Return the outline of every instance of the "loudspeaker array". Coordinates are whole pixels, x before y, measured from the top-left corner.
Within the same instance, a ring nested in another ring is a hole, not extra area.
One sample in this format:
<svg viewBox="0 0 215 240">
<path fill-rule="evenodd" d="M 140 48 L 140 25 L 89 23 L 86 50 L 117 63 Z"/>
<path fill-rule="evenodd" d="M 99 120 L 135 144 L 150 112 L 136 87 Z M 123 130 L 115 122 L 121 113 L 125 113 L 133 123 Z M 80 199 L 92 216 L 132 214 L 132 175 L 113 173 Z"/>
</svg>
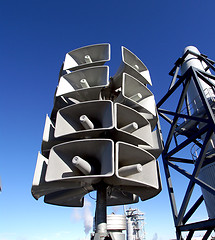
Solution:
<svg viewBox="0 0 215 240">
<path fill-rule="evenodd" d="M 43 196 L 46 203 L 64 206 L 83 207 L 84 195 L 95 190 L 98 184 L 105 183 L 107 187 L 107 205 L 109 206 L 133 203 L 154 197 L 161 191 L 161 182 L 157 159 L 163 148 L 160 130 L 157 126 L 158 117 L 153 93 L 147 87 L 151 82 L 149 71 L 139 58 L 126 48 L 122 46 L 122 62 L 114 77 L 109 77 L 109 67 L 103 64 L 110 60 L 110 44 L 97 44 L 80 48 L 67 53 L 60 74 L 58 85 L 55 92 L 53 109 L 50 117 L 46 115 L 41 151 L 38 155 L 32 188 L 32 194 L 37 199 Z"/>
</svg>

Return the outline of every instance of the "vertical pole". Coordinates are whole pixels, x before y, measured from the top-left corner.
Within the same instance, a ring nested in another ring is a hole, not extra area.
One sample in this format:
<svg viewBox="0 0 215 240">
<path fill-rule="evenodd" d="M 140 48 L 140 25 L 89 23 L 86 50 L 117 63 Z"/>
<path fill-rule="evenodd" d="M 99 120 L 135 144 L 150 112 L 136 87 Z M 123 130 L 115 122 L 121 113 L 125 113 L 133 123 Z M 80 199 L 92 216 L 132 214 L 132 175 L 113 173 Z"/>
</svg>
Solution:
<svg viewBox="0 0 215 240">
<path fill-rule="evenodd" d="M 106 188 L 107 188 L 105 184 L 103 183 L 99 184 L 98 183 L 97 190 L 97 196 L 95 220 L 96 220 L 96 233 L 100 235 L 100 239 L 104 239 L 107 235 L 107 222 L 106 218 L 107 214 L 106 207 Z"/>
</svg>

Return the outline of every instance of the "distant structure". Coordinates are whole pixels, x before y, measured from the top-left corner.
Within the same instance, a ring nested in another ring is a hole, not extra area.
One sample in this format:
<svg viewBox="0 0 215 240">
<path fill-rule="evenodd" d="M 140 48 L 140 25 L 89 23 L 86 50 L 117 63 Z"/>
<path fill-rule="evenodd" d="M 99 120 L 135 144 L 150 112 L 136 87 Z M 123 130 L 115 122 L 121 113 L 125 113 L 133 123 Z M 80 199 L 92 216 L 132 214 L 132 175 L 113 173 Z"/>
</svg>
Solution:
<svg viewBox="0 0 215 240">
<path fill-rule="evenodd" d="M 139 209 L 134 209 L 130 208 L 126 210 L 124 215 L 120 215 L 112 213 L 113 214 L 107 215 L 107 230 L 112 239 L 113 239 L 125 240 L 123 231 L 126 231 L 126 240 L 142 240 L 146 239 L 145 236 L 145 230 L 144 213 L 140 212 Z M 91 240 L 93 240 L 96 233 L 92 233 L 91 236 Z M 94 231 L 96 231 L 95 222 L 95 218 L 94 221 Z"/>
<path fill-rule="evenodd" d="M 126 214 L 127 226 L 126 230 L 127 236 L 127 240 L 142 240 L 146 239 L 145 236 L 145 230 L 144 213 L 140 212 L 139 209 L 134 209 L 130 208 L 126 210 Z"/>
<path fill-rule="evenodd" d="M 184 51 L 183 56 L 176 61 L 174 68 L 169 72 L 173 79 L 167 92 L 157 105 L 159 114 L 169 126 L 169 130 L 162 155 L 166 178 L 175 226 L 177 240 L 182 240 L 182 233 L 188 233 L 186 239 L 187 240 L 193 239 L 195 233 L 199 231 L 204 231 L 204 235 L 201 239 L 208 240 L 215 227 L 215 114 L 215 76 L 211 72 L 215 73 L 214 61 L 210 59 L 205 55 L 200 53 L 197 48 L 193 46 L 188 46 Z M 175 193 L 180 187 L 174 187 L 173 183 L 177 180 L 172 173 L 172 169 L 179 173 L 182 178 L 178 184 L 184 192 L 181 204 L 176 200 Z M 192 218 L 204 201 L 209 219 L 203 219 L 197 222 L 193 221 Z"/>
<path fill-rule="evenodd" d="M 124 232 L 127 228 L 126 223 L 126 215 L 120 215 L 113 213 L 109 215 L 107 215 L 107 231 L 110 238 L 106 238 L 108 239 L 119 240 L 123 240 L 125 239 L 125 235 Z M 91 234 L 91 240 L 93 240 L 95 237 L 96 228 L 95 217 L 94 219 L 94 233 Z"/>
</svg>

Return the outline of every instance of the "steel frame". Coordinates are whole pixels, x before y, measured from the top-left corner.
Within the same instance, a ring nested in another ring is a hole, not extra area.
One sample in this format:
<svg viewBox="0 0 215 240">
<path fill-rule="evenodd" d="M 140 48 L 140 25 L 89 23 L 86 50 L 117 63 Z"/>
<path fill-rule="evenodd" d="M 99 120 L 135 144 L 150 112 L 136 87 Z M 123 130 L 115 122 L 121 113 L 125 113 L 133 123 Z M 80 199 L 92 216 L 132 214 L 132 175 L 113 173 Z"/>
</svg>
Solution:
<svg viewBox="0 0 215 240">
<path fill-rule="evenodd" d="M 164 145 L 164 149 L 162 156 L 165 174 L 172 211 L 176 232 L 177 240 L 182 240 L 182 232 L 188 232 L 187 240 L 192 239 L 193 235 L 196 231 L 202 230 L 206 231 L 202 239 L 207 240 L 215 228 L 215 219 L 210 219 L 191 223 L 187 223 L 190 218 L 204 201 L 202 194 L 191 207 L 187 210 L 195 185 L 197 185 L 215 195 L 215 189 L 198 178 L 199 172 L 205 160 L 206 150 L 210 139 L 213 133 L 215 133 L 215 117 L 211 106 L 201 86 L 199 79 L 203 80 L 212 88 L 215 94 L 215 85 L 212 80 L 215 80 L 215 76 L 190 66 L 183 76 L 178 75 L 181 65 L 188 54 L 192 54 L 202 61 L 204 61 L 207 66 L 205 70 L 211 69 L 215 71 L 214 62 L 202 54 L 199 55 L 188 50 L 183 56 L 177 60 L 174 67 L 169 73 L 173 78 L 168 91 L 157 105 L 158 113 L 164 120 L 170 124 L 170 127 L 168 135 Z M 205 117 L 192 116 L 187 95 L 188 87 L 192 77 L 200 97 L 205 110 Z M 175 170 L 188 179 L 188 185 L 181 205 L 177 211 L 176 200 L 172 183 L 172 177 L 170 173 L 170 168 Z M 179 135 L 176 129 L 181 126 L 177 124 L 180 117 L 190 121 L 194 121 L 197 123 L 204 123 L 204 127 L 200 129 L 192 134 L 186 133 L 179 133 L 187 138 L 178 145 L 176 133 Z M 183 156 L 183 150 L 192 142 L 199 146 L 201 149 L 200 153 L 194 164 L 193 160 L 182 157 L 175 157 L 174 154 L 179 154 Z M 161 109 L 161 107 L 180 86 L 183 89 L 179 97 L 176 111 Z M 180 167 L 175 163 L 193 164 L 194 169 L 192 173 L 189 173 L 184 169 Z M 184 103 L 186 107 L 187 114 L 181 114 L 181 110 Z M 206 134 L 205 140 L 201 143 L 197 140 L 203 135 L 201 134 Z M 170 150 L 170 145 L 174 141 L 176 146 Z M 167 116 L 168 115 L 172 116 L 172 119 Z"/>
</svg>

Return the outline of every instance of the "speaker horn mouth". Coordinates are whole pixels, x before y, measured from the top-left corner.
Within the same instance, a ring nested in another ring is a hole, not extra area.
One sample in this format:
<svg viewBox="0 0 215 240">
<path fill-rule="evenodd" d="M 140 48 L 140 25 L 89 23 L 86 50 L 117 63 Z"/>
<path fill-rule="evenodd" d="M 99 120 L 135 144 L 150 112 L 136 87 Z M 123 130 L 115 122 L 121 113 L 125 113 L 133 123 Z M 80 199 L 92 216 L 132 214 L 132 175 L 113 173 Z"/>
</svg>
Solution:
<svg viewBox="0 0 215 240">
<path fill-rule="evenodd" d="M 47 182 L 61 180 L 59 181 L 84 182 L 88 185 L 98 183 L 103 178 L 109 177 L 113 175 L 114 171 L 113 165 L 114 145 L 113 141 L 108 139 L 86 139 L 84 140 L 78 140 L 59 144 L 55 146 L 51 149 L 45 178 Z"/>
<path fill-rule="evenodd" d="M 65 59 L 64 63 L 63 70 L 68 70 L 72 71 L 91 66 L 97 66 L 102 65 L 106 62 L 110 60 L 110 44 L 106 43 L 102 44 L 100 44 L 90 45 L 73 50 L 67 53 Z"/>
<path fill-rule="evenodd" d="M 106 131 L 110 129 L 113 129 L 114 125 L 113 118 L 113 103 L 108 100 L 100 101 L 92 101 L 80 103 L 63 108 L 58 111 L 56 119 L 55 131 L 54 134 L 56 138 L 63 137 L 72 140 L 83 138 L 92 137 L 97 138 L 101 135 Z"/>
<path fill-rule="evenodd" d="M 142 83 L 145 85 L 150 84 L 148 85 L 152 85 L 151 78 L 149 72 L 147 68 L 141 60 L 134 54 L 129 50 L 126 48 L 122 46 L 121 48 L 122 56 L 122 60 L 121 64 L 116 73 L 113 77 L 113 84 L 116 89 L 119 88 L 122 82 L 122 77 L 123 73 L 126 73 L 136 78 Z"/>
<path fill-rule="evenodd" d="M 108 85 L 109 77 L 109 67 L 107 66 L 97 66 L 95 67 L 90 67 L 74 71 L 65 75 L 61 76 L 56 92 L 56 97 L 71 93 L 70 94 L 72 98 L 73 96 L 74 98 L 79 96 L 79 98 L 82 96 L 83 100 L 85 99 L 84 96 L 86 97 L 86 91 L 92 91 L 92 89 L 98 89 L 97 91 L 102 88 Z M 89 96 L 93 97 L 93 94 Z"/>
</svg>

